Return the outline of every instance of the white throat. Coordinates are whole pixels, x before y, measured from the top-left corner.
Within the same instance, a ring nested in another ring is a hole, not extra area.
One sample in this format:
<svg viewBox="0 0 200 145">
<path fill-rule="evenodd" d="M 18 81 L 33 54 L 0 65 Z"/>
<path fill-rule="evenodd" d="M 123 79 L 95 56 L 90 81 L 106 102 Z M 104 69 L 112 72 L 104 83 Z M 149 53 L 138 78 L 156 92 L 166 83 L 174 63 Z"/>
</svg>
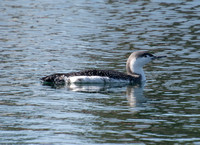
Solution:
<svg viewBox="0 0 200 145">
<path fill-rule="evenodd" d="M 136 63 L 136 60 L 134 59 L 132 60 L 131 60 L 130 64 L 130 68 L 132 72 L 136 73 L 141 75 L 142 79 L 142 81 L 145 81 L 146 79 L 145 74 L 143 69 L 143 65 Z"/>
</svg>

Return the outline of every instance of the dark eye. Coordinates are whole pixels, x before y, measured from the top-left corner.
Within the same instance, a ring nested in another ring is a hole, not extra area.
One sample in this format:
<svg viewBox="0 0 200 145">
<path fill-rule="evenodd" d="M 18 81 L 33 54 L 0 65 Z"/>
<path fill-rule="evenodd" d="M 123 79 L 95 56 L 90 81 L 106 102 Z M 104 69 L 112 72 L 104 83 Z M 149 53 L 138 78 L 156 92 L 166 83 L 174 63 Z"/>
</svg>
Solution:
<svg viewBox="0 0 200 145">
<path fill-rule="evenodd" d="M 146 57 L 147 57 L 147 55 L 143 56 Z"/>
</svg>

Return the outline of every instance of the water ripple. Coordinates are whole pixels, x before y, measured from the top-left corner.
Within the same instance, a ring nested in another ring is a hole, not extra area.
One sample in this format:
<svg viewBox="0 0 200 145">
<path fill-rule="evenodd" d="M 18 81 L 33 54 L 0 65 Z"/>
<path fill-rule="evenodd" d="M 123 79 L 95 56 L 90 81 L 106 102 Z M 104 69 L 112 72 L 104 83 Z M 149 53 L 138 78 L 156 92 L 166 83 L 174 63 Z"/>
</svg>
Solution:
<svg viewBox="0 0 200 145">
<path fill-rule="evenodd" d="M 199 2 L 194 0 L 186 1 L 162 0 L 140 1 L 136 0 L 132 1 L 88 1 L 84 0 L 64 1 L 36 1 L 18 0 L 10 1 L 2 0 L 0 6 L 0 79 L 0 130 L 1 134 L 0 143 L 21 144 L 29 143 L 34 144 L 129 144 L 137 143 L 142 144 L 200 144 L 199 132 L 199 101 L 199 83 L 199 60 L 200 8 Z M 40 84 L 39 78 L 52 73 L 77 71 L 84 69 L 111 69 L 125 72 L 125 65 L 127 57 L 135 50 L 147 50 L 160 55 L 167 55 L 167 58 L 145 66 L 146 76 L 148 80 L 145 87 L 137 86 L 120 86 L 116 87 L 110 86 L 80 86 L 75 88 L 65 87 L 52 88 Z"/>
</svg>

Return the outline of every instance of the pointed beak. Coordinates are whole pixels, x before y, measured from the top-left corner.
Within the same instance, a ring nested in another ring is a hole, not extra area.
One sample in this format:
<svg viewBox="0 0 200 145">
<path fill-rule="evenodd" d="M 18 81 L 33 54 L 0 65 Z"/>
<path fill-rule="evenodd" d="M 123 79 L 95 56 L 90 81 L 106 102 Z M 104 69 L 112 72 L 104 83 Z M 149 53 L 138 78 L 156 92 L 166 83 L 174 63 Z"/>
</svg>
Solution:
<svg viewBox="0 0 200 145">
<path fill-rule="evenodd" d="M 158 59 L 166 57 L 168 56 L 166 56 L 153 56 L 153 61 L 154 59 Z"/>
</svg>

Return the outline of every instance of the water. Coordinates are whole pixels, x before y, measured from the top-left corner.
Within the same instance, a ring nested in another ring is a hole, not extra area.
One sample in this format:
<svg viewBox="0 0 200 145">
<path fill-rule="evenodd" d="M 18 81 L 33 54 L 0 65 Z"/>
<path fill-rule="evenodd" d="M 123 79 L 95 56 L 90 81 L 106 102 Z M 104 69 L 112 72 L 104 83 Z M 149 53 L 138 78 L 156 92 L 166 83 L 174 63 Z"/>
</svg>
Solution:
<svg viewBox="0 0 200 145">
<path fill-rule="evenodd" d="M 10 1 L 2 0 L 0 4 L 0 94 L 0 143 L 23 144 L 27 143 L 32 144 L 140 144 L 200 144 L 200 103 L 199 82 L 200 24 L 200 5 L 198 0 L 175 0 L 165 1 L 159 0 L 135 1 L 116 1 L 100 0 L 96 1 L 80 0 L 67 1 L 41 0 L 16 0 Z M 40 84 L 39 78 L 52 73 L 77 71 L 85 69 L 111 69 L 125 72 L 125 61 L 133 50 L 147 50 L 159 55 L 167 55 L 167 58 L 153 62 L 145 67 L 147 81 L 144 87 L 138 86 L 70 86 L 54 88 Z"/>
</svg>

